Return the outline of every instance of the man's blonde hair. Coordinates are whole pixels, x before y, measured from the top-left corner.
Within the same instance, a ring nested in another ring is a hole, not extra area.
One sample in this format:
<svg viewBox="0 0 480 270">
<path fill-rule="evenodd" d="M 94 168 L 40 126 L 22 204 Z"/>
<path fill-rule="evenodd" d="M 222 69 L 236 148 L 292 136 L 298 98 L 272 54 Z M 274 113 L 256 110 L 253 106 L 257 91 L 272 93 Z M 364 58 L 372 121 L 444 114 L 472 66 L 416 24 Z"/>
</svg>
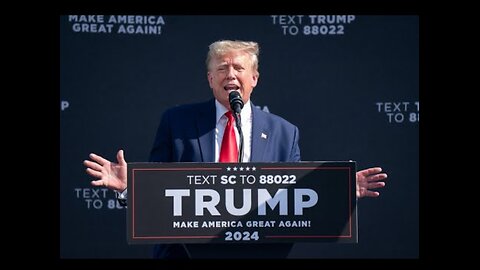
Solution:
<svg viewBox="0 0 480 270">
<path fill-rule="evenodd" d="M 208 71 L 210 71 L 210 64 L 213 58 L 220 57 L 231 51 L 242 51 L 247 53 L 250 57 L 251 62 L 252 66 L 252 70 L 255 72 L 257 77 L 259 76 L 258 68 L 259 62 L 259 46 L 257 42 L 250 41 L 230 40 L 219 40 L 209 45 L 209 49 L 206 60 L 206 66 Z"/>
</svg>

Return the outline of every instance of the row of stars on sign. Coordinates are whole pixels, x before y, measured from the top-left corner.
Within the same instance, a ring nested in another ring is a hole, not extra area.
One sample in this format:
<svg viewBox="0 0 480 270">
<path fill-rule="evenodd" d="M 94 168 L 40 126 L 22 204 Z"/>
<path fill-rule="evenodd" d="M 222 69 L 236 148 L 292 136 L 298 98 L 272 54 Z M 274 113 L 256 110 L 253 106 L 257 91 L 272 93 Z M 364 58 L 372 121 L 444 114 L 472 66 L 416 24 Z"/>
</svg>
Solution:
<svg viewBox="0 0 480 270">
<path fill-rule="evenodd" d="M 256 171 L 256 167 L 236 167 L 230 168 L 232 167 L 227 167 L 226 169 L 227 171 L 231 171 L 231 170 L 235 171 L 239 170 L 240 171 L 245 171 L 243 170 L 248 171 Z"/>
</svg>

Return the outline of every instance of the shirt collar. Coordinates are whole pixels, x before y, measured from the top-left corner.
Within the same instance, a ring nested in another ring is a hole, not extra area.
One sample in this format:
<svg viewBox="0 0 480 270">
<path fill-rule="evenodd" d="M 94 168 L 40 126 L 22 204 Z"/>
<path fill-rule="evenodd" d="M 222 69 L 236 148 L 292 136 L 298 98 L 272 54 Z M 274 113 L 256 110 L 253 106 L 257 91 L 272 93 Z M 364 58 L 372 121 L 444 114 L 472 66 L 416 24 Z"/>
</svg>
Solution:
<svg viewBox="0 0 480 270">
<path fill-rule="evenodd" d="M 217 100 L 215 98 L 216 116 L 216 123 L 218 123 L 223 115 L 229 110 L 224 106 Z M 248 119 L 248 116 L 251 115 L 251 108 L 250 101 L 249 99 L 245 105 L 244 103 L 244 106 L 240 114 L 240 117 L 243 119 Z"/>
</svg>

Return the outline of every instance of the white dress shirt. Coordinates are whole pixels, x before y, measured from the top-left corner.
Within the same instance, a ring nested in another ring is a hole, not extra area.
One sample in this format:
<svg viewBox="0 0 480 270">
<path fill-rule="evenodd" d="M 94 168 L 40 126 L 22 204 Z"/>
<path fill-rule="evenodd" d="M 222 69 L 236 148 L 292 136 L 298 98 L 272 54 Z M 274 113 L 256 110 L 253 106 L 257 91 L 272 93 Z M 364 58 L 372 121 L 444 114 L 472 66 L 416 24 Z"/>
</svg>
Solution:
<svg viewBox="0 0 480 270">
<path fill-rule="evenodd" d="M 243 133 L 244 140 L 243 149 L 243 155 L 242 162 L 250 162 L 251 152 L 252 114 L 251 105 L 249 100 L 244 106 L 240 114 L 241 122 L 241 126 Z M 215 99 L 216 113 L 216 118 L 215 141 L 215 162 L 218 162 L 219 160 L 220 151 L 223 138 L 224 131 L 227 123 L 227 118 L 224 114 L 229 110 L 216 100 Z M 234 127 L 237 143 L 238 148 L 240 144 L 240 137 L 236 125 Z"/>
</svg>

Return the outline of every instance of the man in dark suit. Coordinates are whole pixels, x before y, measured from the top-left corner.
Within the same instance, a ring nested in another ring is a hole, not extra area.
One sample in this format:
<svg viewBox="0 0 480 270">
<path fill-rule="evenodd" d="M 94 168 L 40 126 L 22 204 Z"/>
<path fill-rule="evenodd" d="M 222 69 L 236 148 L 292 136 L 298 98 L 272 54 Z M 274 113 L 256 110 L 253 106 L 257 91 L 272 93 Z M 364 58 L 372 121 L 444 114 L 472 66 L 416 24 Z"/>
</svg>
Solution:
<svg viewBox="0 0 480 270">
<path fill-rule="evenodd" d="M 264 112 L 254 106 L 250 100 L 251 94 L 258 81 L 259 76 L 258 67 L 259 46 L 256 42 L 222 40 L 212 43 L 209 47 L 206 63 L 208 80 L 214 96 L 212 100 L 202 103 L 178 106 L 167 110 L 163 115 L 157 133 L 150 157 L 150 162 L 222 162 L 223 142 L 227 141 L 223 136 L 232 119 L 228 114 L 230 110 L 229 94 L 233 91 L 238 91 L 244 104 L 240 114 L 242 132 L 244 139 L 242 162 L 293 162 L 300 161 L 299 136 L 298 128 L 284 119 L 273 114 Z M 122 149 L 117 152 L 117 163 L 113 163 L 106 159 L 92 153 L 89 157 L 94 161 L 84 161 L 88 174 L 99 179 L 91 182 L 95 186 L 103 186 L 116 191 L 120 199 L 125 199 L 127 188 L 127 166 Z M 377 197 L 379 193 L 370 189 L 381 188 L 386 184 L 382 181 L 388 176 L 379 167 L 375 167 L 357 172 L 357 197 Z M 183 245 L 157 245 L 155 249 L 155 257 L 166 258 L 188 258 L 188 253 Z M 285 257 L 292 245 L 272 245 L 260 246 L 255 243 L 259 255 Z M 229 245 L 233 255 L 241 252 L 242 248 L 249 248 L 253 246 Z M 239 142 L 239 132 L 236 128 L 232 133 L 235 141 Z M 222 247 L 216 251 L 224 251 L 227 247 Z"/>
</svg>

